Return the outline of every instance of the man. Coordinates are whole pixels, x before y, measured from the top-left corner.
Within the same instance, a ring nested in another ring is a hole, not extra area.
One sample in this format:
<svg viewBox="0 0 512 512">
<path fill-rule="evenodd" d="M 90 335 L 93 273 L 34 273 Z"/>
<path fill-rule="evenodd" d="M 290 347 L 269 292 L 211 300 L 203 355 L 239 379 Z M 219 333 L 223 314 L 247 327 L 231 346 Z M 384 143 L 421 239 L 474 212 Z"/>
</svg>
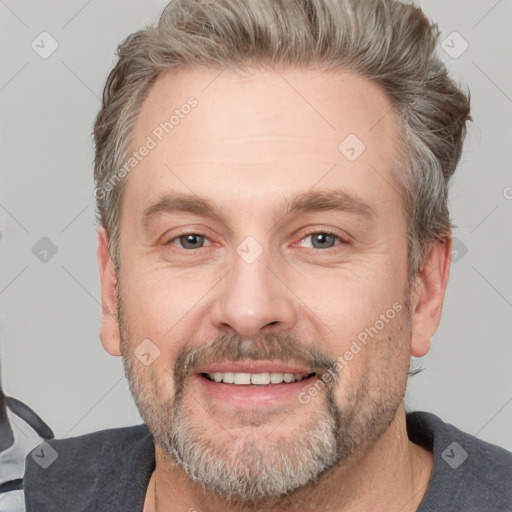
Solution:
<svg viewBox="0 0 512 512">
<path fill-rule="evenodd" d="M 98 254 L 102 289 L 103 317 L 100 338 L 111 355 L 122 355 L 130 387 L 145 424 L 50 443 L 59 457 L 45 470 L 28 457 L 24 484 L 28 511 L 317 511 L 503 511 L 512 509 L 512 454 L 460 431 L 429 413 L 405 413 L 403 402 L 411 357 L 425 355 L 438 325 L 450 268 L 451 228 L 447 205 L 447 186 L 460 157 L 470 101 L 454 84 L 436 54 L 437 31 L 416 7 L 387 0 L 173 0 L 157 24 L 130 36 L 119 48 L 119 61 L 109 76 L 94 131 L 96 144 L 95 178 L 100 222 Z"/>
</svg>

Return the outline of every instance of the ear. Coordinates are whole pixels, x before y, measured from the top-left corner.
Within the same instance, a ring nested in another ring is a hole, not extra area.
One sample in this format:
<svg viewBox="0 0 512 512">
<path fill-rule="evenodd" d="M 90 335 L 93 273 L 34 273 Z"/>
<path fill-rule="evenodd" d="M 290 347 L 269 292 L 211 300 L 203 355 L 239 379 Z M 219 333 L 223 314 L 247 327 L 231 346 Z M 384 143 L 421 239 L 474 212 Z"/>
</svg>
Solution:
<svg viewBox="0 0 512 512">
<path fill-rule="evenodd" d="M 415 279 L 411 293 L 412 315 L 412 336 L 410 350 L 413 357 L 422 357 L 430 350 L 431 339 L 438 327 L 441 317 L 443 303 L 449 275 L 451 260 L 451 234 L 445 234 L 442 239 L 434 243 L 421 269 Z"/>
<path fill-rule="evenodd" d="M 98 232 L 98 261 L 100 274 L 101 288 L 102 312 L 102 322 L 100 332 L 100 337 L 102 344 L 106 351 L 112 355 L 117 356 L 121 355 L 121 351 L 120 334 L 118 322 L 116 299 L 116 294 L 117 278 L 108 249 L 108 236 L 105 229 L 101 227 Z"/>
</svg>

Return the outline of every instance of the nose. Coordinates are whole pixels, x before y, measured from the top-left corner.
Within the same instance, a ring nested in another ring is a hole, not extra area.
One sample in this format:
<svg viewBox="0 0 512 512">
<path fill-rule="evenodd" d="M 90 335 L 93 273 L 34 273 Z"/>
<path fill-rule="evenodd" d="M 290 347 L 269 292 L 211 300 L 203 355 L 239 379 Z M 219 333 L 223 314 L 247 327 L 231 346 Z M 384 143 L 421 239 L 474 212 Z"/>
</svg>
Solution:
<svg viewBox="0 0 512 512">
<path fill-rule="evenodd" d="M 291 330 L 295 326 L 297 314 L 293 299 L 293 294 L 277 271 L 270 267 L 268 258 L 263 255 L 252 263 L 248 263 L 236 255 L 233 268 L 220 283 L 212 310 L 212 322 L 218 330 L 232 334 L 236 333 L 245 338 L 254 337 L 258 335 L 273 332 L 281 332 Z"/>
</svg>

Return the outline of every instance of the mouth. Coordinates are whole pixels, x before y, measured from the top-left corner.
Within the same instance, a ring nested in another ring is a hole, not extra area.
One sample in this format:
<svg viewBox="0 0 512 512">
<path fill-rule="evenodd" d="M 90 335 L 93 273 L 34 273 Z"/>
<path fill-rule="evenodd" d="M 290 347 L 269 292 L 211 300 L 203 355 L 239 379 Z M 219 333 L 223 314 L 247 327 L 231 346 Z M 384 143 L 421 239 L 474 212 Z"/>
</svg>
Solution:
<svg viewBox="0 0 512 512">
<path fill-rule="evenodd" d="M 318 379 L 317 373 L 301 365 L 296 365 L 275 361 L 260 361 L 249 360 L 217 363 L 199 369 L 195 376 L 202 391 L 207 394 L 209 401 L 221 402 L 232 407 L 243 409 L 253 409 L 261 406 L 268 407 L 277 406 L 282 407 L 298 400 L 298 395 L 305 387 L 313 385 L 314 381 Z"/>
<path fill-rule="evenodd" d="M 201 376 L 213 382 L 219 383 L 232 384 L 238 386 L 270 386 L 285 383 L 287 384 L 301 381 L 315 376 L 316 372 L 306 373 L 291 373 L 273 372 L 255 373 L 233 372 L 216 372 L 212 373 L 200 373 Z"/>
</svg>

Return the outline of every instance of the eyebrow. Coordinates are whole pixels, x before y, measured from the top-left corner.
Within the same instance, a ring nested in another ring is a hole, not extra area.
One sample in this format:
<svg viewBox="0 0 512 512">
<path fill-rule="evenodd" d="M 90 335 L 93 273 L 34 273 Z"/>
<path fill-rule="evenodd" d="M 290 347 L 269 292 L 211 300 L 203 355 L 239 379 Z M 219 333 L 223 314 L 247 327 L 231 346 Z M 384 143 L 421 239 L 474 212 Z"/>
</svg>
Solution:
<svg viewBox="0 0 512 512">
<path fill-rule="evenodd" d="M 292 213 L 306 213 L 320 211 L 333 211 L 353 213 L 372 220 L 376 218 L 376 214 L 373 208 L 366 202 L 362 198 L 341 190 L 328 190 L 324 191 L 311 191 L 291 197 L 284 198 L 284 210 L 281 214 L 281 220 Z M 215 203 L 207 199 L 198 196 L 178 193 L 171 193 L 163 196 L 156 202 L 147 207 L 143 213 L 142 222 L 144 226 L 148 226 L 153 218 L 163 214 L 189 213 L 210 218 L 215 218 L 222 221 L 221 208 Z"/>
</svg>

